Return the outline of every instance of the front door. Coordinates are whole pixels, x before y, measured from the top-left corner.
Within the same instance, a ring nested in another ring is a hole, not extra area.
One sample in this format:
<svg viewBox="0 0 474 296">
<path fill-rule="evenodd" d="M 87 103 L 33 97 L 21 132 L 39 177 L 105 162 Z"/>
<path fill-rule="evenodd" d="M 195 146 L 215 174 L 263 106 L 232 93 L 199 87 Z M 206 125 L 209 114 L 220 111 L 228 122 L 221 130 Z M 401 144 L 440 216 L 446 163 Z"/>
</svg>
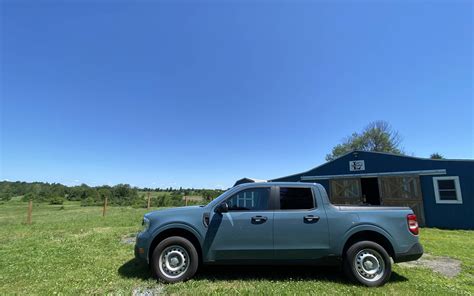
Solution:
<svg viewBox="0 0 474 296">
<path fill-rule="evenodd" d="M 276 259 L 291 260 L 301 260 L 318 259 L 328 255 L 329 245 L 328 224 L 325 212 L 322 205 L 317 205 L 314 192 L 311 187 L 301 187 L 281 187 L 277 188 L 277 209 L 274 215 L 274 246 Z"/>
<path fill-rule="evenodd" d="M 225 201 L 228 205 L 229 209 L 228 213 L 213 213 L 206 236 L 205 244 L 209 250 L 202 250 L 206 252 L 208 261 L 247 260 L 273 259 L 273 210 L 269 210 L 271 187 L 257 187 L 242 190 L 229 198 Z"/>
</svg>

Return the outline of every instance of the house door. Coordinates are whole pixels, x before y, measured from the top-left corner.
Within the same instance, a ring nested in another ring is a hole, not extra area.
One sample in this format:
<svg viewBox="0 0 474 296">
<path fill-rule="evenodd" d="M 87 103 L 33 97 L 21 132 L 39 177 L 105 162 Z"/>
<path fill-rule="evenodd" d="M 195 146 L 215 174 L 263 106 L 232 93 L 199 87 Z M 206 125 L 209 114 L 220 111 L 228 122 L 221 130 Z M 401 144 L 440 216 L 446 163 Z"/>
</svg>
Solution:
<svg viewBox="0 0 474 296">
<path fill-rule="evenodd" d="M 380 205 L 380 193 L 378 181 L 378 178 L 374 177 L 370 177 L 372 178 L 361 178 L 361 183 L 362 199 L 365 204 L 374 205 Z"/>
<path fill-rule="evenodd" d="M 425 221 L 424 216 L 423 202 L 420 183 L 419 176 L 393 176 L 389 177 L 380 177 L 379 179 L 381 191 L 381 204 L 388 206 L 407 206 L 411 208 L 417 216 L 419 224 L 423 226 Z"/>
<path fill-rule="evenodd" d="M 351 204 L 356 205 L 361 204 L 362 200 L 361 201 L 362 196 L 361 189 L 361 182 L 359 178 L 354 178 L 352 179 L 334 179 L 330 180 L 330 197 L 331 203 L 336 204 Z"/>
</svg>

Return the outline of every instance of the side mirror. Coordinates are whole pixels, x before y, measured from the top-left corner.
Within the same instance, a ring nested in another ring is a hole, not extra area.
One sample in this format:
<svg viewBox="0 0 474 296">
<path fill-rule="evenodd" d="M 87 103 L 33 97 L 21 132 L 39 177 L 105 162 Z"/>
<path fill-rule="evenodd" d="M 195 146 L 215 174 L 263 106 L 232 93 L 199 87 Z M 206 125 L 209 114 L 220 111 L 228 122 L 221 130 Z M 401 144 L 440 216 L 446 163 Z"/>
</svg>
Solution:
<svg viewBox="0 0 474 296">
<path fill-rule="evenodd" d="M 228 212 L 229 208 L 227 203 L 225 202 L 224 202 L 220 204 L 215 208 L 215 212 L 218 213 L 224 213 Z"/>
</svg>

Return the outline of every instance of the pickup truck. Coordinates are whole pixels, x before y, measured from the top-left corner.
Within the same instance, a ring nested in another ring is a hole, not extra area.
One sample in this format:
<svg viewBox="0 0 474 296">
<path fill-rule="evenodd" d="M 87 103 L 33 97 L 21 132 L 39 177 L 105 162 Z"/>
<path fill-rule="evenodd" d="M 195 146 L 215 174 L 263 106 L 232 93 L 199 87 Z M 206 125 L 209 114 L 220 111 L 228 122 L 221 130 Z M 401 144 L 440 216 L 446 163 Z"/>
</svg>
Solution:
<svg viewBox="0 0 474 296">
<path fill-rule="evenodd" d="M 393 263 L 416 260 L 422 256 L 423 250 L 418 237 L 418 223 L 412 210 L 408 207 L 354 206 L 332 205 L 324 188 L 319 184 L 292 182 L 246 183 L 233 187 L 205 206 L 192 206 L 158 210 L 145 214 L 142 223 L 142 230 L 137 236 L 135 248 L 135 256 L 148 262 L 157 278 L 167 284 L 189 279 L 194 275 L 201 264 L 241 264 L 264 265 L 279 264 L 342 265 L 345 273 L 351 280 L 367 286 L 381 286 L 389 280 Z"/>
</svg>

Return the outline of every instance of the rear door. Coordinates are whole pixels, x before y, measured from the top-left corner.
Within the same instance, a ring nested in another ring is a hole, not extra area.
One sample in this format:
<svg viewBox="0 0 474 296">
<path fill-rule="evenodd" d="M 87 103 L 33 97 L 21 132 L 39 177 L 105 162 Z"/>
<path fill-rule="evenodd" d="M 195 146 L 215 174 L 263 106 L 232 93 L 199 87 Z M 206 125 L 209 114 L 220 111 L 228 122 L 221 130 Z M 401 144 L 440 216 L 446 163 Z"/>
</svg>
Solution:
<svg viewBox="0 0 474 296">
<path fill-rule="evenodd" d="M 317 205 L 316 193 L 312 186 L 304 187 L 281 186 L 276 188 L 276 209 L 274 215 L 274 250 L 276 259 L 290 260 L 307 259 L 317 259 L 327 256 L 329 251 L 329 246 L 328 223 L 325 212 L 322 205 Z"/>
</svg>

